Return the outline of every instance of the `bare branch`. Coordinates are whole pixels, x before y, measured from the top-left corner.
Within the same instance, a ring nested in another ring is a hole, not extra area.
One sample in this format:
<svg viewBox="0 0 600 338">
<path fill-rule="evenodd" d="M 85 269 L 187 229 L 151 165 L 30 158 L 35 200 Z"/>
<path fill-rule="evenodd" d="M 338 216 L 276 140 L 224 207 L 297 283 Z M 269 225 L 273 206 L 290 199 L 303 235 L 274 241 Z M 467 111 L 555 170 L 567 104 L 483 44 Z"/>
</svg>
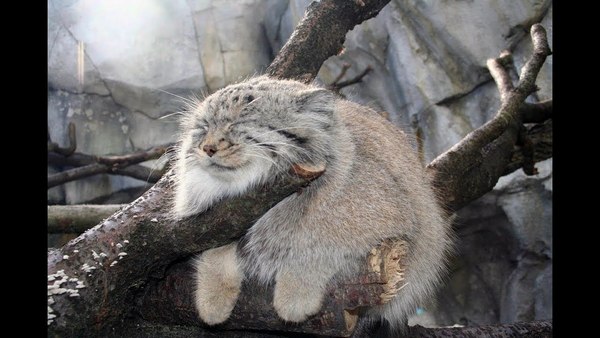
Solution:
<svg viewBox="0 0 600 338">
<path fill-rule="evenodd" d="M 131 165 L 124 168 L 114 167 L 98 163 L 94 163 L 79 167 L 48 176 L 48 189 L 58 185 L 99 174 L 108 174 L 126 176 L 145 181 L 149 183 L 156 183 L 164 173 L 164 169 L 159 169 L 157 170 L 145 167 L 141 165 Z"/>
<path fill-rule="evenodd" d="M 553 153 L 552 120 L 550 119 L 542 123 L 527 128 L 526 134 L 530 141 L 533 151 L 532 162 L 539 162 L 551 158 Z M 511 173 L 523 167 L 524 161 L 524 155 L 520 148 L 516 147 L 513 151 L 510 157 L 510 160 L 502 174 L 503 176 Z"/>
<path fill-rule="evenodd" d="M 166 145 L 162 145 L 156 146 L 147 150 L 134 153 L 116 156 L 100 156 L 96 157 L 98 163 L 121 167 L 154 159 L 160 158 L 173 144 L 168 144 Z"/>
<path fill-rule="evenodd" d="M 48 188 L 49 188 L 72 181 L 91 176 L 103 173 L 108 173 L 111 167 L 101 164 L 95 163 L 61 172 L 56 174 L 48 175 Z"/>
<path fill-rule="evenodd" d="M 534 24 L 531 28 L 531 35 L 533 46 L 533 54 L 521 69 L 520 79 L 517 90 L 521 91 L 527 96 L 536 89 L 535 80 L 547 56 L 551 55 L 552 53 L 549 47 L 545 30 L 541 24 Z"/>
<path fill-rule="evenodd" d="M 342 88 L 361 82 L 366 75 L 374 69 L 370 65 L 365 68 L 360 74 L 348 80 L 339 82 L 350 66 L 342 69 L 342 71 L 336 80 L 327 87 L 332 91 L 339 92 Z"/>
<path fill-rule="evenodd" d="M 517 141 L 519 129 L 522 122 L 519 113 L 520 108 L 526 98 L 534 89 L 535 78 L 550 51 L 542 42 L 547 40 L 540 37 L 546 31 L 538 23 L 532 27 L 532 37 L 538 41 L 534 46 L 533 54 L 527 62 L 524 68 L 528 72 L 522 73 L 518 87 L 508 92 L 501 93 L 502 101 L 500 109 L 494 118 L 479 128 L 471 132 L 458 143 L 432 161 L 427 167 L 434 177 L 434 184 L 442 193 L 445 198 L 445 204 L 449 210 L 456 210 L 491 190 L 501 176 L 509 162 L 513 147 Z M 499 91 L 505 90 L 510 86 L 505 83 L 506 79 L 504 75 L 498 75 L 502 78 L 499 85 Z"/>
<path fill-rule="evenodd" d="M 103 173 L 107 174 L 128 176 L 148 182 L 153 183 L 157 182 L 164 173 L 165 169 L 154 169 L 139 165 L 134 164 L 159 158 L 168 151 L 173 144 L 167 144 L 154 147 L 147 150 L 125 155 L 113 156 L 96 156 L 79 153 L 73 153 L 67 156 L 63 155 L 58 152 L 52 151 L 48 153 L 48 164 L 60 166 L 72 166 L 77 168 L 72 169 L 48 176 L 48 188 L 79 179 Z"/>
<path fill-rule="evenodd" d="M 339 82 L 345 75 L 347 71 L 351 66 L 351 64 L 345 62 L 342 64 L 342 68 L 339 74 L 333 82 L 329 85 L 330 87 L 335 84 Z"/>
<path fill-rule="evenodd" d="M 378 14 L 381 10 L 390 0 L 363 0 L 360 4 L 355 1 L 343 0 L 323 0 L 318 3 L 314 2 L 309 5 L 304 17 L 297 26 L 290 38 L 267 69 L 266 73 L 272 77 L 283 79 L 295 79 L 309 84 L 317 74 L 324 61 L 332 55 L 336 55 L 342 51 L 346 33 L 356 25 Z"/>
<path fill-rule="evenodd" d="M 115 204 L 113 205 L 64 205 L 48 206 L 48 233 L 82 233 L 110 216 L 126 205 Z"/>
<path fill-rule="evenodd" d="M 507 324 L 487 325 L 472 327 L 433 328 L 427 328 L 420 326 L 411 327 L 408 336 L 418 338 L 453 338 L 476 337 L 510 337 L 549 338 L 553 336 L 552 321 L 543 320 L 541 321 L 523 322 Z"/>
<path fill-rule="evenodd" d="M 512 81 L 508 72 L 506 69 L 507 63 L 512 63 L 512 55 L 507 51 L 502 51 L 498 59 L 487 59 L 487 66 L 492 76 L 498 87 L 499 91 L 501 95 L 501 100 L 504 101 L 508 98 L 506 97 L 514 88 Z"/>
</svg>

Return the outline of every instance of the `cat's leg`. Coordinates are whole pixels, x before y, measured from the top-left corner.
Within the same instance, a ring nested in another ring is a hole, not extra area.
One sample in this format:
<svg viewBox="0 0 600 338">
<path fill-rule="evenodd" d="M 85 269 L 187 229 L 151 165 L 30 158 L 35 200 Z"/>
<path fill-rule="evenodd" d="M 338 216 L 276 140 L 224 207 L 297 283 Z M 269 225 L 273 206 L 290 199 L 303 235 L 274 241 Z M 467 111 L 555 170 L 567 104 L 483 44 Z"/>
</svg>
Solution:
<svg viewBox="0 0 600 338">
<path fill-rule="evenodd" d="M 196 268 L 195 299 L 196 308 L 202 320 L 209 325 L 215 325 L 223 322 L 228 319 L 236 303 L 244 276 L 240 266 L 238 257 L 236 255 L 236 249 L 237 243 L 231 243 L 231 244 L 205 251 L 197 258 L 194 264 Z"/>
<path fill-rule="evenodd" d="M 325 269 L 312 270 L 306 266 L 302 267 L 294 267 L 288 266 L 279 270 L 275 279 L 276 282 L 274 292 L 273 304 L 277 313 L 282 319 L 292 322 L 300 322 L 305 320 L 310 316 L 317 313 L 321 307 L 325 292 L 325 288 L 328 282 L 333 275 L 334 271 L 329 271 Z"/>
</svg>

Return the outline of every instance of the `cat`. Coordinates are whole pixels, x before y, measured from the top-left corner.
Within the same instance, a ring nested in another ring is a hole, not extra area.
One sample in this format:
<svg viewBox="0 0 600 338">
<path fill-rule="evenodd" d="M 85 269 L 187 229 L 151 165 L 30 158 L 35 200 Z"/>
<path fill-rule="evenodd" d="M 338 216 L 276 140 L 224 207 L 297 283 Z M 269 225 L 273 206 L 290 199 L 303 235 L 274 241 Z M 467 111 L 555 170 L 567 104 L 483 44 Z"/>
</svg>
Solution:
<svg viewBox="0 0 600 338">
<path fill-rule="evenodd" d="M 403 326 L 417 307 L 432 296 L 445 273 L 447 257 L 452 245 L 450 227 L 429 180 L 405 134 L 373 110 L 344 99 L 325 89 L 291 80 L 280 80 L 260 76 L 224 88 L 196 103 L 182 121 L 180 144 L 175 165 L 176 181 L 173 210 L 178 217 L 186 217 L 204 211 L 221 198 L 242 194 L 253 186 L 268 183 L 297 163 L 326 167 L 325 172 L 300 193 L 289 196 L 265 213 L 238 242 L 205 251 L 196 258 L 195 304 L 201 319 L 209 325 L 221 324 L 230 316 L 245 278 L 253 278 L 265 284 L 274 283 L 273 305 L 279 317 L 288 322 L 301 322 L 319 311 L 327 284 L 334 278 L 352 274 L 371 249 L 387 238 L 402 238 L 409 244 L 404 286 L 400 294 L 387 304 L 371 309 L 368 315 L 375 319 L 385 319 L 393 329 Z"/>
</svg>

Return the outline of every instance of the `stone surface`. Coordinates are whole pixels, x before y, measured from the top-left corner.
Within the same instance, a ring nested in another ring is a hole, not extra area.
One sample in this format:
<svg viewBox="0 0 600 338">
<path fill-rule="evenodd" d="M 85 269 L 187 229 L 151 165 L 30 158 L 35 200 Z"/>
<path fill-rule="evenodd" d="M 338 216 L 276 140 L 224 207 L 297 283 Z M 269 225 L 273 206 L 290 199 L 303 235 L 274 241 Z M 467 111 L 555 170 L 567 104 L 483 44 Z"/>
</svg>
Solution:
<svg viewBox="0 0 600 338">
<path fill-rule="evenodd" d="M 120 154 L 174 141 L 177 133 L 177 117 L 159 118 L 185 109 L 184 98 L 210 92 L 251 75 L 261 73 L 288 39 L 311 0 L 131 0 L 124 2 L 113 0 L 48 0 L 48 124 L 52 140 L 63 145 L 67 144 L 66 126 L 70 121 L 77 125 L 78 151 L 95 154 Z M 361 83 L 342 89 L 341 93 L 350 99 L 388 113 L 389 119 L 412 136 L 424 164 L 449 148 L 472 130 L 489 120 L 500 106 L 497 90 L 485 66 L 487 58 L 497 57 L 504 48 L 514 51 L 515 67 L 520 70 L 532 49 L 527 30 L 533 22 L 543 22 L 552 47 L 552 0 L 433 1 L 419 0 L 393 0 L 378 16 L 360 25 L 347 34 L 344 53 L 326 61 L 317 78 L 318 83 L 329 84 L 338 76 L 344 62 L 351 65 L 345 78 L 354 77 L 370 65 L 373 70 Z M 437 300 L 437 305 L 423 304 L 411 322 L 429 325 L 478 324 L 552 318 L 552 159 L 536 165 L 540 174 L 526 177 L 521 170 L 500 179 L 494 190 L 457 213 L 456 229 L 458 237 L 457 254 L 451 263 L 452 274 Z M 78 203 L 132 198 L 144 189 L 145 182 L 123 177 L 99 175 L 48 190 L 48 203 Z M 529 98 L 531 102 L 552 98 L 552 59 L 550 55 L 538 78 L 539 91 Z M 49 174 L 61 168 L 49 168 Z"/>
</svg>

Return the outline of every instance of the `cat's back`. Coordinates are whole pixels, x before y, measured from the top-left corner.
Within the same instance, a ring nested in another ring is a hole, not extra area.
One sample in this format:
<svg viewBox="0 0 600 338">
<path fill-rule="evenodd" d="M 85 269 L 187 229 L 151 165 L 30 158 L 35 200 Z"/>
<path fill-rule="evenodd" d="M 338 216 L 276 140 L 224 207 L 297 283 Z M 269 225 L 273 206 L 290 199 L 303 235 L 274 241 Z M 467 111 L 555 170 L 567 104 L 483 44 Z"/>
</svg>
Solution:
<svg viewBox="0 0 600 338">
<path fill-rule="evenodd" d="M 347 100 L 341 100 L 336 103 L 336 112 L 350 135 L 355 148 L 356 161 L 360 164 L 361 170 L 371 170 L 378 171 L 382 166 L 393 177 L 395 181 L 407 179 L 416 180 L 422 184 L 423 166 L 420 162 L 408 136 L 402 131 L 372 109 Z"/>
</svg>

